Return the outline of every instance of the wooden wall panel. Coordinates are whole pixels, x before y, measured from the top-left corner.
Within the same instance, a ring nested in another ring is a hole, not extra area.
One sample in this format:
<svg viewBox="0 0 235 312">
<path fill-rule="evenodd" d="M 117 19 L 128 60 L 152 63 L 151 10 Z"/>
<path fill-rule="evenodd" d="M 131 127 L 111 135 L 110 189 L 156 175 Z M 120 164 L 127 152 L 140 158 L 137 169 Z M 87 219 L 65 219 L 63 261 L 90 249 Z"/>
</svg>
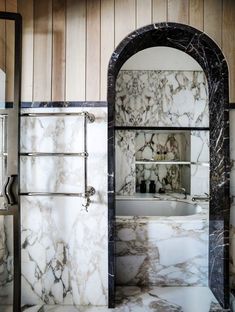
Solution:
<svg viewBox="0 0 235 312">
<path fill-rule="evenodd" d="M 116 46 L 130 33 L 136 29 L 136 14 L 135 0 L 116 0 L 115 3 L 115 46 Z"/>
<path fill-rule="evenodd" d="M 110 57 L 115 47 L 124 37 L 135 29 L 151 22 L 171 21 L 189 24 L 207 33 L 222 47 L 228 60 L 230 69 L 230 101 L 235 102 L 235 92 L 234 79 L 235 73 L 234 56 L 235 42 L 233 29 L 235 9 L 233 0 L 84 0 L 44 0 L 40 1 L 32 0 L 18 0 L 19 11 L 23 16 L 23 41 L 22 100 L 27 101 L 33 100 L 44 101 L 50 100 L 63 101 L 105 100 L 107 88 L 107 68 Z M 0 66 L 5 68 L 4 33 L 4 22 L 0 30 Z M 0 0 L 0 6 L 4 7 L 5 3 L 14 10 L 16 9 L 16 0 L 5 1 Z"/>
<path fill-rule="evenodd" d="M 221 46 L 221 39 L 222 19 L 222 0 L 208 0 L 204 1 L 204 30 L 212 39 L 216 41 L 219 46 Z M 228 0 L 224 0 L 225 2 Z"/>
<path fill-rule="evenodd" d="M 94 100 L 95 101 L 100 99 L 100 0 L 87 0 L 87 35 L 86 68 L 86 101 L 90 101 Z"/>
<path fill-rule="evenodd" d="M 188 0 L 176 0 L 178 1 L 172 0 L 168 0 L 168 21 L 171 22 L 175 22 L 179 23 L 188 24 L 189 18 L 188 14 L 189 10 L 189 5 Z"/>
<path fill-rule="evenodd" d="M 168 15 L 167 4 L 167 0 L 152 0 L 152 23 L 162 22 L 166 22 L 168 18 L 167 15 Z"/>
<path fill-rule="evenodd" d="M 231 102 L 235 103 L 235 4 L 234 0 L 225 0 L 223 4 L 223 27 L 222 46 L 224 53 L 229 65 L 230 81 L 230 102 Z"/>
<path fill-rule="evenodd" d="M 53 0 L 53 6 L 52 10 L 53 14 L 52 37 L 53 35 L 52 48 L 52 101 L 58 101 L 65 100 L 65 24 L 65 0 Z"/>
<path fill-rule="evenodd" d="M 136 3 L 136 27 L 139 28 L 146 25 L 151 24 L 152 20 L 152 1 L 150 0 L 137 0 Z"/>
<path fill-rule="evenodd" d="M 52 0 L 41 0 L 39 1 L 34 1 L 34 65 L 33 91 L 33 101 L 51 101 L 52 86 L 51 82 L 52 72 Z"/>
<path fill-rule="evenodd" d="M 5 26 L 5 21 L 1 20 L 0 23 L 0 67 L 4 72 L 5 70 L 5 30 L 6 24 Z M 5 0 L 0 0 L 0 9 L 1 11 L 5 11 Z"/>
<path fill-rule="evenodd" d="M 203 31 L 204 23 L 204 13 L 203 15 L 204 7 L 204 0 L 189 0 L 189 24 L 194 27 L 202 31 Z"/>
<path fill-rule="evenodd" d="M 100 67 L 101 65 L 100 86 L 100 100 L 105 101 L 107 98 L 107 76 L 108 64 L 113 51 L 114 51 L 114 0 L 101 0 L 101 58 L 100 63 L 101 61 Z"/>
<path fill-rule="evenodd" d="M 86 0 L 67 0 L 67 7 L 66 30 L 66 101 L 80 101 L 85 100 L 86 81 L 85 76 L 86 78 Z"/>
<path fill-rule="evenodd" d="M 34 12 L 33 0 L 18 0 L 18 11 L 22 16 L 22 20 L 23 24 L 22 27 L 22 75 L 21 98 L 22 101 L 32 101 L 33 97 L 33 40 L 33 32 L 34 34 L 33 25 L 33 10 Z"/>
</svg>

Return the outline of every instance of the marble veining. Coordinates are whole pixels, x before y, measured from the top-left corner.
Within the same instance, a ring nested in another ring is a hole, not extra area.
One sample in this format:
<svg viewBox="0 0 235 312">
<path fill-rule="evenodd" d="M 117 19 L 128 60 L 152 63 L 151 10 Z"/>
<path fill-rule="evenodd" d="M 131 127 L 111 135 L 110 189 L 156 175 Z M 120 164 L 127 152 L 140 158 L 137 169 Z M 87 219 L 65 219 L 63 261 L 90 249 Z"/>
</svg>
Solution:
<svg viewBox="0 0 235 312">
<path fill-rule="evenodd" d="M 106 166 L 107 162 L 106 135 L 106 108 L 47 108 L 47 112 L 78 112 L 86 110 L 95 115 L 97 121 L 87 125 L 88 173 L 87 177 L 88 183 L 96 189 L 96 194 L 92 197 L 88 212 L 83 208 L 84 200 L 78 197 L 21 196 L 22 252 L 22 305 L 86 305 L 103 306 L 107 304 L 108 298 L 107 227 L 107 189 Z M 84 181 L 82 160 L 78 157 L 35 157 L 21 156 L 21 192 L 27 191 L 78 192 L 82 190 Z M 80 152 L 83 145 L 82 120 L 70 115 L 65 117 L 55 116 L 46 117 L 40 116 L 36 118 L 28 117 L 22 117 L 22 133 L 27 137 L 21 139 L 21 152 Z M 24 109 L 20 112 L 46 112 L 41 109 Z"/>
<path fill-rule="evenodd" d="M 13 278 L 14 270 L 13 255 L 14 257 L 13 248 L 13 216 L 0 216 L 0 304 L 12 304 L 13 300 Z"/>
<path fill-rule="evenodd" d="M 178 288 L 174 287 L 166 287 L 162 288 L 156 287 L 148 287 L 126 286 L 124 287 L 117 287 L 116 300 L 116 307 L 113 311 L 120 312 L 157 312 L 155 311 L 164 312 L 226 312 L 230 311 L 222 309 L 211 292 L 207 287 L 182 287 Z M 107 312 L 112 311 L 106 307 L 97 307 L 67 306 L 60 306 L 38 305 L 39 306 L 26 307 L 22 308 L 22 312 Z M 8 312 L 6 309 L 2 312 Z"/>
<path fill-rule="evenodd" d="M 130 217 L 118 216 L 116 220 L 116 283 L 119 285 L 137 285 L 146 286 L 150 285 L 165 286 L 208 286 L 208 205 L 205 205 L 201 214 L 184 217 Z"/>
<path fill-rule="evenodd" d="M 116 82 L 116 93 L 115 106 L 116 114 L 115 121 L 117 126 L 165 126 L 188 127 L 192 126 L 197 127 L 208 127 L 208 94 L 205 73 L 197 71 L 177 71 L 143 70 L 120 70 Z"/>
<path fill-rule="evenodd" d="M 108 72 L 108 153 L 109 157 L 108 170 L 108 175 L 109 179 L 108 184 L 109 224 L 109 282 L 110 298 L 109 302 L 111 307 L 114 301 L 114 274 L 114 237 L 114 223 L 115 213 L 114 208 L 115 168 L 114 160 L 115 146 L 115 131 L 114 126 L 116 125 L 115 110 L 116 91 L 115 87 L 119 71 L 126 60 L 139 51 L 155 46 L 167 46 L 178 49 L 190 55 L 197 61 L 204 71 L 207 80 L 209 104 L 210 150 L 210 201 L 209 250 L 209 280 L 211 288 L 216 297 L 224 308 L 229 308 L 229 289 L 228 284 L 229 270 L 228 266 L 229 258 L 229 212 L 230 208 L 229 181 L 230 164 L 229 159 L 229 147 L 228 98 L 228 67 L 224 56 L 220 48 L 204 33 L 190 26 L 176 23 L 156 23 L 136 30 L 123 39 L 113 53 L 110 60 Z M 137 120 L 135 114 L 131 122 Z M 125 108 L 120 107 L 123 111 L 125 116 Z M 136 103 L 141 107 L 142 104 Z"/>
<path fill-rule="evenodd" d="M 135 179 L 136 174 L 135 173 L 135 131 L 116 131 L 116 137 L 115 135 L 116 145 L 116 168 L 118 168 L 118 173 L 116 176 L 116 193 L 119 195 L 131 195 L 135 193 L 136 184 Z"/>
<path fill-rule="evenodd" d="M 136 160 L 153 160 L 160 161 L 164 160 L 169 161 L 189 160 L 190 156 L 190 132 L 182 132 L 178 133 L 170 132 L 152 132 L 147 130 L 145 131 L 136 131 L 135 145 L 136 155 Z"/>
</svg>

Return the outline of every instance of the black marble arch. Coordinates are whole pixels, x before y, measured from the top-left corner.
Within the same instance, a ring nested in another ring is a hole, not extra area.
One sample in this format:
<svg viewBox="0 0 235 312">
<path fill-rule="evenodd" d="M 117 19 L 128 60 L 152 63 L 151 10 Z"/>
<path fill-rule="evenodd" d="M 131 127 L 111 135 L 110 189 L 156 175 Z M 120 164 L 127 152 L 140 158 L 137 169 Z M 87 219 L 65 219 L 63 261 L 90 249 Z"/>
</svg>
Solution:
<svg viewBox="0 0 235 312">
<path fill-rule="evenodd" d="M 131 33 L 121 42 L 113 53 L 109 62 L 108 75 L 108 190 L 109 245 L 109 307 L 114 307 L 115 283 L 115 260 L 114 256 L 115 240 L 115 196 L 114 192 L 115 188 L 115 85 L 118 72 L 127 59 L 136 53 L 147 48 L 159 46 L 166 46 L 178 49 L 188 54 L 196 60 L 201 66 L 204 71 L 208 81 L 209 97 L 210 157 L 210 196 L 209 249 L 209 285 L 212 291 L 223 308 L 229 308 L 229 212 L 230 208 L 229 187 L 229 177 L 230 173 L 229 158 L 229 115 L 228 106 L 229 102 L 228 95 L 228 67 L 222 52 L 215 42 L 204 33 L 190 26 L 176 23 L 158 23 L 143 27 Z"/>
</svg>

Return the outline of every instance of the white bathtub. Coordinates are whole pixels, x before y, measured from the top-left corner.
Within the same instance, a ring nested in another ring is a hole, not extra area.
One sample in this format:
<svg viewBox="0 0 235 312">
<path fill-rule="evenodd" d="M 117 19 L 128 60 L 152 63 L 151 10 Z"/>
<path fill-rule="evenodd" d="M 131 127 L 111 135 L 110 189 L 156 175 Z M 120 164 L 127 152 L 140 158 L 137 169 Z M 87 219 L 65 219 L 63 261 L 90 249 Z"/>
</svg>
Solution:
<svg viewBox="0 0 235 312">
<path fill-rule="evenodd" d="M 130 199 L 116 199 L 116 215 L 119 216 L 164 216 L 168 217 L 173 216 L 187 216 L 196 214 L 201 212 L 202 208 L 197 204 L 190 203 L 185 201 L 175 200 L 162 200 Z"/>
</svg>

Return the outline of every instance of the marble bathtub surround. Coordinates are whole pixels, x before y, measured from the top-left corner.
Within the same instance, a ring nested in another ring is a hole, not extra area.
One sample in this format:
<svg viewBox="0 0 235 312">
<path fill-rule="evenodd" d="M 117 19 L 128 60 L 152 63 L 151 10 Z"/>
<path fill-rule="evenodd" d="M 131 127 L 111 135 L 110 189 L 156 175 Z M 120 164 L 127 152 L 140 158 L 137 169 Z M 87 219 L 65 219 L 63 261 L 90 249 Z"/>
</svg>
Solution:
<svg viewBox="0 0 235 312">
<path fill-rule="evenodd" d="M 92 197 L 88 213 L 84 210 L 82 197 L 21 196 L 22 252 L 22 305 L 71 305 L 87 305 L 102 306 L 107 305 L 108 297 L 108 286 L 107 273 L 108 269 L 107 256 L 107 186 L 106 171 L 107 157 L 106 140 L 107 108 L 47 108 L 46 112 L 75 112 L 88 111 L 96 116 L 96 122 L 87 124 L 87 148 L 89 152 L 88 164 L 88 185 L 93 185 L 97 193 Z M 80 157 L 33 157 L 21 156 L 21 193 L 25 191 L 78 192 L 82 189 L 83 179 L 83 164 Z M 81 119 L 73 116 L 47 118 L 39 116 L 36 120 L 30 117 L 22 117 L 22 125 L 21 152 L 80 152 L 83 145 L 83 135 L 80 131 Z M 33 108 L 22 110 L 22 113 L 33 112 L 44 112 L 46 110 Z"/>
<path fill-rule="evenodd" d="M 196 215 L 176 217 L 146 217 L 116 216 L 116 225 L 116 283 L 119 285 L 135 285 L 180 286 L 208 286 L 208 204 L 204 204 L 202 210 Z"/>
<path fill-rule="evenodd" d="M 192 126 L 197 127 L 208 127 L 209 123 L 208 102 L 208 89 L 205 74 L 201 71 L 172 71 L 150 70 L 120 70 L 117 77 L 116 84 L 116 93 L 115 106 L 116 116 L 115 118 L 116 126 L 153 126 L 188 127 Z"/>
<path fill-rule="evenodd" d="M 147 287 L 126 286 L 122 287 L 117 287 L 116 300 L 116 307 L 113 311 L 105 307 L 94 307 L 90 306 L 86 307 L 78 306 L 57 306 L 41 305 L 29 307 L 23 307 L 22 312 L 107 312 L 111 311 L 122 312 L 200 312 L 223 312 L 228 311 L 222 309 L 211 292 L 208 287 L 167 287 L 163 288 L 157 287 Z M 4 310 L 1 312 L 8 312 L 11 310 Z"/>
</svg>

